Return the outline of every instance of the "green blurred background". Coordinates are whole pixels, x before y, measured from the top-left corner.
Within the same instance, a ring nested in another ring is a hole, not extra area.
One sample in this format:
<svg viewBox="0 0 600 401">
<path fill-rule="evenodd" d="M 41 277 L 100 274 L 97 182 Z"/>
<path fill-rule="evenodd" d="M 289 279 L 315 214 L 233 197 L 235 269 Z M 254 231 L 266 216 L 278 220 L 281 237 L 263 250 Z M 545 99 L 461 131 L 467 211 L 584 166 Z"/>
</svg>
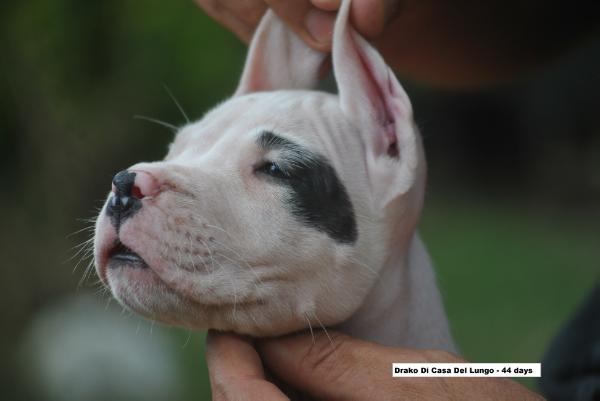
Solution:
<svg viewBox="0 0 600 401">
<path fill-rule="evenodd" d="M 2 194 L 0 201 L 1 242 L 0 299 L 2 318 L 0 385 L 3 400 L 136 399 L 129 387 L 142 399 L 207 399 L 209 392 L 202 352 L 203 334 L 153 325 L 124 312 L 89 280 L 78 287 L 86 262 L 76 268 L 73 247 L 90 237 L 85 228 L 106 195 L 113 174 L 136 161 L 161 159 L 172 136 L 168 129 L 132 117 L 140 114 L 178 125 L 185 121 L 162 86 L 167 85 L 193 119 L 234 91 L 245 54 L 245 45 L 211 20 L 190 1 L 120 1 L 30 0 L 0 4 L 0 91 L 0 134 Z M 600 38 L 596 33 L 560 59 L 507 88 L 475 93 L 441 91 L 405 82 L 422 131 L 429 160 L 430 177 L 422 231 L 439 273 L 439 281 L 456 341 L 467 359 L 478 362 L 537 362 L 557 330 L 599 277 L 600 239 Z M 153 390 L 158 385 L 171 390 L 167 398 Z M 165 365 L 164 371 L 143 370 Z"/>
</svg>

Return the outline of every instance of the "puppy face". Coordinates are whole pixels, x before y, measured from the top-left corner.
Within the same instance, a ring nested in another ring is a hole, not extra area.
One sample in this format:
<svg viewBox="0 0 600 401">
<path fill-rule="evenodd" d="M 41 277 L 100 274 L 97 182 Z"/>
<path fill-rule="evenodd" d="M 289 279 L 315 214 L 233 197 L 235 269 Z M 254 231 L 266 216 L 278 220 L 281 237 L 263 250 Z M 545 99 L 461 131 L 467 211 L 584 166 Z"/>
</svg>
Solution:
<svg viewBox="0 0 600 401">
<path fill-rule="evenodd" d="M 116 223 L 110 212 L 110 198 L 98 220 L 97 241 L 99 273 L 122 303 L 139 312 L 166 321 L 187 326 L 242 330 L 254 334 L 277 333 L 304 327 L 319 309 L 318 319 L 329 323 L 351 313 L 369 287 L 373 274 L 357 254 L 360 222 L 354 209 L 366 201 L 360 197 L 351 198 L 346 183 L 351 176 L 362 175 L 351 187 L 365 186 L 364 169 L 352 168 L 350 160 L 358 160 L 360 147 L 357 140 L 344 142 L 340 149 L 331 142 L 352 127 L 339 123 L 341 114 L 335 97 L 315 92 L 280 92 L 238 96 L 208 114 L 202 121 L 180 130 L 164 162 L 138 164 L 128 169 L 140 175 L 151 176 L 154 195 L 140 198 L 141 207 L 132 215 Z M 135 263 L 120 256 L 128 250 L 137 254 L 144 262 Z M 316 124 L 309 116 L 318 111 L 323 117 Z M 321 132 L 339 132 L 335 139 Z"/>
<path fill-rule="evenodd" d="M 308 49 L 268 13 L 255 36 L 237 95 L 213 110 L 200 121 L 181 128 L 163 161 L 137 164 L 114 176 L 113 189 L 97 221 L 95 244 L 96 269 L 100 277 L 122 304 L 153 319 L 193 328 L 212 328 L 256 335 L 276 335 L 315 325 L 333 325 L 346 319 L 357 309 L 377 278 L 377 273 L 389 256 L 399 231 L 412 231 L 421 201 L 413 189 L 421 174 L 420 151 L 405 95 L 379 56 L 347 26 L 347 2 L 338 17 L 334 39 L 334 68 L 341 95 L 294 89 L 312 86 L 323 56 Z M 288 65 L 280 66 L 287 54 Z"/>
</svg>

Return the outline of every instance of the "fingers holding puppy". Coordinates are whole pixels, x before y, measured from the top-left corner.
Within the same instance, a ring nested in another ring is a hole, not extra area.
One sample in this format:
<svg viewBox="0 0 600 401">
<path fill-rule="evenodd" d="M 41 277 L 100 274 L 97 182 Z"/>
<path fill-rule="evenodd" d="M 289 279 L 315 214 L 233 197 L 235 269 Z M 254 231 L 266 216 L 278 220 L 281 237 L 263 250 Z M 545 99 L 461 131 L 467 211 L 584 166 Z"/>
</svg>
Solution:
<svg viewBox="0 0 600 401">
<path fill-rule="evenodd" d="M 288 399 L 275 385 L 265 379 L 262 363 L 256 351 L 250 338 L 230 333 L 217 332 L 210 330 L 206 339 L 206 350 L 205 355 L 209 372 L 212 396 L 212 401 L 225 401 L 245 399 L 250 400 L 258 400 L 281 401 Z"/>
<path fill-rule="evenodd" d="M 331 41 L 336 12 L 340 6 L 341 0 L 247 0 L 243 1 L 231 0 L 195 0 L 198 5 L 205 10 L 207 14 L 230 30 L 245 42 L 249 42 L 254 31 L 266 9 L 270 8 L 311 47 L 320 51 L 329 51 L 331 47 Z M 398 8 L 399 0 L 354 0 L 351 9 L 351 20 L 357 31 L 367 38 L 373 39 L 382 34 L 385 27 Z"/>
</svg>

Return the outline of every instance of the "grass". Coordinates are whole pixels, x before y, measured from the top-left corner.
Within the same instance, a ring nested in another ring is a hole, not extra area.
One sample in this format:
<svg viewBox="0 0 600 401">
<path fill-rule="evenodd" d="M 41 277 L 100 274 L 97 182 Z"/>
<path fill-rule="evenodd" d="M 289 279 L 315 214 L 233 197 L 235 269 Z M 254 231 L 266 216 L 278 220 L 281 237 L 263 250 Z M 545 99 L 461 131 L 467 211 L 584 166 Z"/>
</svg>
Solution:
<svg viewBox="0 0 600 401">
<path fill-rule="evenodd" d="M 591 288 L 593 282 L 599 278 L 598 263 L 600 256 L 597 234 L 591 223 L 580 218 L 542 211 L 527 211 L 509 207 L 488 207 L 483 203 L 472 204 L 434 205 L 427 209 L 422 226 L 423 236 L 436 265 L 441 289 L 454 336 L 463 355 L 472 362 L 539 362 L 547 346 L 561 325 L 573 311 Z M 521 381 L 531 387 L 536 387 L 532 379 Z"/>
</svg>

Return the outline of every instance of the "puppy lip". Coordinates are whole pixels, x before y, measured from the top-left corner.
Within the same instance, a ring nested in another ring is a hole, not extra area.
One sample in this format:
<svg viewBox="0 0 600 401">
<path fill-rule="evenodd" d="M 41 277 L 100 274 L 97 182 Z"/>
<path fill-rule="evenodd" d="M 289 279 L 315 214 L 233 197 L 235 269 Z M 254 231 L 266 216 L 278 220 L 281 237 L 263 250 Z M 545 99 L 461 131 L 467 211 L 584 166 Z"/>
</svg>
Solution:
<svg viewBox="0 0 600 401">
<path fill-rule="evenodd" d="M 118 239 L 116 242 L 108 252 L 108 268 L 128 267 L 148 268 L 148 265 L 144 259 L 140 255 L 130 248 L 125 245 Z"/>
<path fill-rule="evenodd" d="M 98 276 L 104 285 L 109 286 L 108 275 L 108 270 L 113 268 L 126 267 L 128 266 L 134 268 L 147 268 L 149 267 L 146 261 L 136 252 L 130 247 L 123 243 L 117 235 L 109 235 L 103 239 L 102 244 L 100 245 L 96 260 Z"/>
<path fill-rule="evenodd" d="M 139 257 L 141 260 L 129 261 L 130 254 L 129 251 L 120 252 L 120 250 L 128 249 L 132 250 L 125 244 L 118 245 L 117 240 L 106 249 L 110 256 L 105 259 L 105 263 L 101 269 L 103 280 L 107 286 L 109 286 L 113 292 L 115 283 L 109 284 L 108 276 L 110 270 L 124 274 L 115 275 L 112 279 L 130 281 L 143 282 L 145 290 L 152 299 L 156 300 L 161 298 L 155 298 L 156 290 L 162 285 L 176 296 L 182 301 L 196 308 L 200 308 L 204 309 L 208 308 L 216 310 L 243 308 L 266 304 L 268 301 L 263 298 L 258 298 L 252 297 L 245 299 L 239 299 L 229 302 L 221 300 L 213 302 L 204 299 L 200 299 L 170 282 L 163 279 L 155 270 L 151 265 L 147 264 L 141 256 L 132 256 L 135 258 Z M 131 252 L 137 255 L 133 250 Z M 143 262 L 143 266 L 139 264 Z"/>
<path fill-rule="evenodd" d="M 131 241 L 128 236 L 122 236 L 114 235 L 109 238 L 105 238 L 105 242 L 102 246 L 100 254 L 99 275 L 104 284 L 110 287 L 108 276 L 108 271 L 112 269 L 122 269 L 132 273 L 137 271 L 136 275 L 138 279 L 142 277 L 137 275 L 145 272 L 143 278 L 145 280 L 151 277 L 164 285 L 171 291 L 183 300 L 199 307 L 211 307 L 215 308 L 240 307 L 246 305 L 250 305 L 263 304 L 267 302 L 265 299 L 251 297 L 247 299 L 240 299 L 230 302 L 224 302 L 220 300 L 216 302 L 210 302 L 206 300 L 201 300 L 184 290 L 168 280 L 164 280 L 152 265 L 146 261 L 143 253 L 139 252 L 139 246 L 131 245 L 136 241 Z"/>
<path fill-rule="evenodd" d="M 106 286 L 108 286 L 108 275 L 107 271 L 110 252 L 114 244 L 118 239 L 116 232 L 113 232 L 104 230 L 104 232 L 96 235 L 99 236 L 99 241 L 97 244 L 97 248 L 95 258 L 97 273 L 102 283 Z"/>
</svg>

